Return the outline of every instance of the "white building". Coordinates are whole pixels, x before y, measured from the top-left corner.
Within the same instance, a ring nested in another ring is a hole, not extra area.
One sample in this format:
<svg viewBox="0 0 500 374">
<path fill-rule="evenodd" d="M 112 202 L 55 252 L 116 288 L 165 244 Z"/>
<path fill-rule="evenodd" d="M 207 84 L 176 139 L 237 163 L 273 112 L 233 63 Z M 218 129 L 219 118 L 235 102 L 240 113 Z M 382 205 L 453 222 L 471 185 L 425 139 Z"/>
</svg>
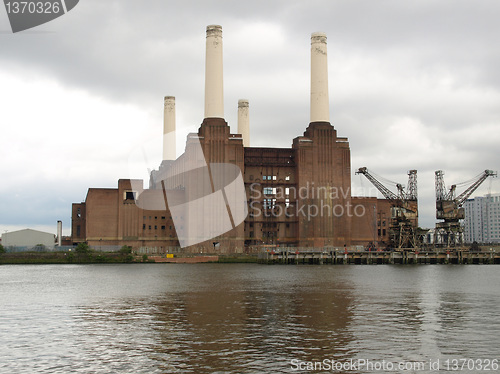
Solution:
<svg viewBox="0 0 500 374">
<path fill-rule="evenodd" d="M 485 196 L 467 200 L 464 204 L 465 212 L 464 228 L 465 242 L 471 243 L 475 241 L 479 243 L 500 243 L 500 194 L 490 194 Z"/>
<path fill-rule="evenodd" d="M 55 245 L 55 235 L 53 234 L 30 229 L 24 229 L 22 230 L 4 233 L 2 235 L 2 244 L 4 248 L 9 249 L 10 247 L 14 247 L 18 249 L 24 249 L 28 250 L 40 245 L 44 246 L 47 250 L 53 250 Z"/>
</svg>

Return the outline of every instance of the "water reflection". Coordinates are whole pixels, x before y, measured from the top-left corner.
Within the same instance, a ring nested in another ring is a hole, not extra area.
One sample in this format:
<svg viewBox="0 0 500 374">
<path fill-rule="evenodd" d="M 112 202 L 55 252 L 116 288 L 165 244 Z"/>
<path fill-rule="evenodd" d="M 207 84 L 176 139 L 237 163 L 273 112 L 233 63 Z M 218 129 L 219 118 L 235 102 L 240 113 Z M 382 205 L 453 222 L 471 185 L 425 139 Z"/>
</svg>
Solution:
<svg viewBox="0 0 500 374">
<path fill-rule="evenodd" d="M 86 340 L 87 353 L 111 363 L 114 353 L 126 351 L 130 358 L 140 352 L 149 369 L 160 372 L 220 372 L 235 373 L 244 371 L 251 372 L 289 372 L 291 360 L 295 358 L 307 361 L 328 358 L 347 358 L 350 353 L 348 347 L 352 338 L 349 329 L 353 299 L 341 279 L 322 279 L 325 275 L 321 269 L 312 269 L 295 278 L 293 268 L 277 277 L 274 273 L 263 267 L 256 280 L 244 273 L 233 273 L 230 282 L 214 282 L 214 287 L 201 286 L 202 290 L 196 288 L 179 292 L 166 292 L 155 298 L 143 299 L 139 303 L 134 299 L 122 303 L 80 308 L 79 336 Z M 204 267 L 197 278 L 206 279 L 204 272 L 219 271 L 216 267 Z M 215 273 L 207 277 L 216 277 Z"/>
</svg>

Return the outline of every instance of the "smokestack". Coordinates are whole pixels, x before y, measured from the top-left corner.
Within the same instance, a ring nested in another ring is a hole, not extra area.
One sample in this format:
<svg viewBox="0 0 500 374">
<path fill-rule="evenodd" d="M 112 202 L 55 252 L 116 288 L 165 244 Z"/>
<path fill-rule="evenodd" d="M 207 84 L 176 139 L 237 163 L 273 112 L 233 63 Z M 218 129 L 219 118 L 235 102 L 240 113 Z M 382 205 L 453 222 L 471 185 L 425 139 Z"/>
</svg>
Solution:
<svg viewBox="0 0 500 374">
<path fill-rule="evenodd" d="M 316 32 L 311 35 L 311 85 L 310 122 L 330 122 L 329 115 L 328 73 L 327 52 L 327 38 L 325 33 L 320 32 Z"/>
<path fill-rule="evenodd" d="M 249 113 L 249 101 L 241 98 L 238 102 L 238 133 L 242 135 L 243 143 L 243 147 L 250 147 L 250 136 Z"/>
<path fill-rule="evenodd" d="M 206 31 L 206 59 L 205 82 L 205 118 L 224 118 L 223 91 L 223 70 L 222 35 L 222 27 L 218 25 L 208 25 Z"/>
<path fill-rule="evenodd" d="M 57 238 L 58 246 L 60 247 L 62 244 L 62 221 L 58 220 L 57 223 Z"/>
<path fill-rule="evenodd" d="M 164 127 L 163 136 L 163 160 L 176 160 L 176 153 L 175 132 L 176 128 L 175 107 L 175 97 L 171 96 L 166 96 L 164 99 Z"/>
</svg>

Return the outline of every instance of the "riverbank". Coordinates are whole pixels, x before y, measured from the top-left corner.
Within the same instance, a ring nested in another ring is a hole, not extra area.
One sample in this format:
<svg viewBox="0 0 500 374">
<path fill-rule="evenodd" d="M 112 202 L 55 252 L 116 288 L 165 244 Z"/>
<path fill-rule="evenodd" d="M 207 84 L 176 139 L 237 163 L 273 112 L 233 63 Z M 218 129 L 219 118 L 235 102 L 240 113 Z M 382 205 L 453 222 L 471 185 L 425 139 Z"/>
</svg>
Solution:
<svg viewBox="0 0 500 374">
<path fill-rule="evenodd" d="M 82 264 L 119 263 L 248 263 L 273 264 L 364 264 L 368 265 L 373 264 L 500 264 L 500 252 L 492 251 L 473 252 L 469 251 L 444 251 L 436 252 L 430 251 L 378 252 L 346 252 L 336 251 L 328 252 L 317 250 L 287 251 L 265 251 L 258 254 L 184 254 L 151 256 L 119 252 L 100 252 L 94 251 L 86 253 L 66 252 L 27 252 L 5 253 L 0 254 L 0 264 Z"/>
<path fill-rule="evenodd" d="M 17 252 L 13 253 L 6 253 L 0 254 L 0 264 L 87 264 L 110 263 L 257 263 L 257 255 L 247 254 L 202 255 L 186 254 L 187 255 L 179 254 L 174 257 L 168 258 L 165 256 L 139 256 L 131 254 L 126 254 L 118 252 L 94 252 L 86 253 L 64 252 Z"/>
</svg>

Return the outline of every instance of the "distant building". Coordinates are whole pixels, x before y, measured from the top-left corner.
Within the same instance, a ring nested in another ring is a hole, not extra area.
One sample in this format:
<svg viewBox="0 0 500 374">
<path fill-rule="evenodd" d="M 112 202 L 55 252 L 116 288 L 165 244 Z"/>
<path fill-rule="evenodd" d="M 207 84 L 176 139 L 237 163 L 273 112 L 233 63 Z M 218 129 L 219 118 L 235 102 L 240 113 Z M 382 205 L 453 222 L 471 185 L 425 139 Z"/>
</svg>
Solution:
<svg viewBox="0 0 500 374">
<path fill-rule="evenodd" d="M 24 229 L 22 230 L 4 233 L 2 235 L 2 244 L 7 250 L 12 249 L 23 250 L 29 250 L 39 248 L 44 248 L 49 250 L 53 250 L 55 246 L 55 235 L 53 234 L 30 229 Z"/>
<path fill-rule="evenodd" d="M 491 194 L 485 196 L 467 200 L 464 205 L 465 213 L 464 226 L 465 242 L 471 243 L 475 241 L 479 243 L 500 243 L 500 194 Z"/>
</svg>

